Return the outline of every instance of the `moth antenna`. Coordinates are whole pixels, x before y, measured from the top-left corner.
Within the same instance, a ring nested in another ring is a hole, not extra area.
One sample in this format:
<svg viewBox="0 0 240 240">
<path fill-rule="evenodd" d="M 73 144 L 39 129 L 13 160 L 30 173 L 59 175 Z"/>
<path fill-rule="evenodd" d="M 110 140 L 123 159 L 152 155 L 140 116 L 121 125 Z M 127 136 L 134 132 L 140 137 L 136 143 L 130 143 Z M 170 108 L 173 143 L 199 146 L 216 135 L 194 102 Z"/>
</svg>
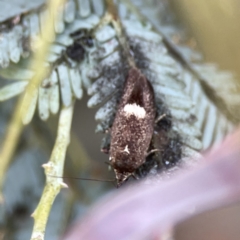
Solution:
<svg viewBox="0 0 240 240">
<path fill-rule="evenodd" d="M 87 178 L 73 177 L 69 177 L 65 176 L 61 177 L 52 175 L 46 175 L 54 178 L 70 179 L 87 180 L 91 181 L 106 182 L 115 182 L 115 179 L 99 179 Z"/>
</svg>

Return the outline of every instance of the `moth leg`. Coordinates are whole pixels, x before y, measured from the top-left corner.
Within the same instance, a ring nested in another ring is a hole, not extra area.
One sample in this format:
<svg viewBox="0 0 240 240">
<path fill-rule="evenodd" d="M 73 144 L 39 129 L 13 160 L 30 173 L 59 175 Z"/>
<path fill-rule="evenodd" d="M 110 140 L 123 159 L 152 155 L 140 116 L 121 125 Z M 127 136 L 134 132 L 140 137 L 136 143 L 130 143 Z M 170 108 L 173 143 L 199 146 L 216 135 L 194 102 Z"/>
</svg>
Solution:
<svg viewBox="0 0 240 240">
<path fill-rule="evenodd" d="M 153 153 L 157 152 L 161 152 L 161 150 L 159 149 L 153 149 L 151 150 L 147 153 L 146 158 L 152 154 Z"/>
<path fill-rule="evenodd" d="M 160 115 L 155 121 L 155 125 L 156 124 L 164 118 L 166 117 L 166 114 L 164 114 Z"/>
<path fill-rule="evenodd" d="M 139 180 L 140 179 L 139 176 L 136 175 L 135 172 L 130 175 L 136 180 Z"/>
</svg>

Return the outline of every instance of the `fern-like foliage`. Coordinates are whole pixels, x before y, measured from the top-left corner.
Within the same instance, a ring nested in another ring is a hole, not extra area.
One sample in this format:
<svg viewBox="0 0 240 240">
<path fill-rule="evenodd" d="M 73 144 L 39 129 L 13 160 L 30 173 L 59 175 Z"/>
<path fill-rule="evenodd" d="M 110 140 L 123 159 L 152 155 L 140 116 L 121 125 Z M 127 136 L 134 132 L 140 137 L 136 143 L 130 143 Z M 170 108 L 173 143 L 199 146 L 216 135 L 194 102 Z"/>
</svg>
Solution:
<svg viewBox="0 0 240 240">
<path fill-rule="evenodd" d="M 138 8 L 138 14 L 142 13 L 153 25 L 156 30 L 161 32 L 163 36 L 163 40 L 169 52 L 173 54 L 184 71 L 184 75 L 183 79 L 186 87 L 185 88 L 197 105 L 195 108 L 194 113 L 198 119 L 196 123 L 202 132 L 203 149 L 207 148 L 213 144 L 218 142 L 228 133 L 232 131 L 235 123 L 239 122 L 239 110 L 238 112 L 240 98 L 239 97 L 239 85 L 237 80 L 232 73 L 220 70 L 213 64 L 207 64 L 203 62 L 203 58 L 201 54 L 195 50 L 190 48 L 187 44 L 176 43 L 176 39 L 184 41 L 186 37 L 183 33 L 183 27 L 179 24 L 178 20 L 170 10 L 169 2 L 163 1 L 155 8 L 155 1 L 151 0 L 146 4 L 142 1 L 132 1 Z"/>
<path fill-rule="evenodd" d="M 82 87 L 83 85 L 91 97 L 88 103 L 89 108 L 104 104 L 96 113 L 96 119 L 99 123 L 96 131 L 104 132 L 110 129 L 115 115 L 127 72 L 128 67 L 120 48 L 115 30 L 111 24 L 96 27 L 106 8 L 102 1 L 77 1 L 68 1 L 65 5 L 64 11 L 59 17 L 59 21 L 55 23 L 55 32 L 59 33 L 53 42 L 45 65 L 51 67 L 48 78 L 44 79 L 32 102 L 31 111 L 23 118 L 23 123 L 29 123 L 37 107 L 41 119 L 46 120 L 50 113 L 57 113 L 60 105 L 69 106 L 74 99 L 82 98 Z M 160 156 L 162 164 L 175 164 L 179 159 L 187 159 L 197 153 L 202 147 L 207 148 L 222 137 L 234 127 L 211 98 L 205 94 L 205 89 L 202 85 L 202 77 L 212 77 L 206 73 L 207 67 L 203 65 L 190 63 L 188 54 L 183 55 L 183 47 L 173 45 L 169 38 L 174 31 L 176 27 L 170 31 L 164 22 L 157 29 L 133 7 L 129 1 L 117 3 L 119 15 L 124 26 L 125 34 L 138 67 L 143 72 L 153 85 L 158 109 L 158 117 L 165 115 L 158 125 L 167 125 L 167 130 L 157 129 L 158 134 L 163 131 L 177 144 L 176 138 L 181 139 L 181 154 L 176 153 L 177 157 L 165 152 Z M 22 16 L 21 21 L 9 31 L 9 35 L 17 27 L 22 27 L 26 33 L 22 39 L 23 44 L 26 38 L 30 41 L 27 52 L 35 51 L 38 47 L 31 44 L 31 39 L 35 39 L 38 33 L 44 36 L 44 28 L 41 24 L 41 20 L 48 12 L 43 7 Z M 2 75 L 20 80 L 19 73 L 21 71 L 21 81 L 8 85 L 0 90 L 0 99 L 5 100 L 22 92 L 34 73 L 20 66 L 16 72 L 17 65 L 11 64 L 9 68 L 1 71 Z M 109 142 L 108 136 L 103 146 L 103 150 L 108 146 Z M 143 7 L 144 3 L 139 0 L 138 5 L 141 9 L 148 9 Z M 17 73 L 15 77 L 8 73 L 13 72 Z M 73 55 L 74 51 L 78 56 L 77 60 Z M 214 74 L 215 79 L 220 75 Z M 91 40 L 91 47 L 87 44 Z M 155 144 L 151 148 L 156 148 Z M 168 160 L 173 157 L 173 161 Z M 167 141 L 172 144 L 171 140 Z"/>
<path fill-rule="evenodd" d="M 28 113 L 22 117 L 23 123 L 27 124 L 31 121 L 36 110 L 41 120 L 47 120 L 51 114 L 57 114 L 59 110 L 71 107 L 76 99 L 81 99 L 84 88 L 90 97 L 88 107 L 97 107 L 96 119 L 98 123 L 96 131 L 106 133 L 102 146 L 102 151 L 108 153 L 110 147 L 111 129 L 121 97 L 130 66 L 123 49 L 122 39 L 129 46 L 129 52 L 137 67 L 146 77 L 153 87 L 157 112 L 153 135 L 146 161 L 135 173 L 136 178 L 152 175 L 156 176 L 160 171 L 163 176 L 168 176 L 183 165 L 193 165 L 200 156 L 199 152 L 208 148 L 220 140 L 232 130 L 239 117 L 235 110 L 239 107 L 240 100 L 234 79 L 231 74 L 219 71 L 212 65 L 208 65 L 202 62 L 200 54 L 185 46 L 176 44 L 173 40 L 173 35 L 179 32 L 179 26 L 174 22 L 169 14 L 167 1 L 162 1 L 156 9 L 153 1 L 133 0 L 115 1 L 119 18 L 124 30 L 121 33 L 111 21 L 103 21 L 108 11 L 104 0 L 68 0 L 65 4 L 63 9 L 59 9 L 58 19 L 54 24 L 56 39 L 49 39 L 44 34 L 43 18 L 50 14 L 43 3 L 19 14 L 18 18 L 14 17 L 5 21 L 0 46 L 0 75 L 6 79 L 16 80 L 0 89 L 0 101 L 4 101 L 22 93 L 35 73 L 35 69 L 29 69 L 28 64 L 34 52 L 40 50 L 37 39 L 40 35 L 51 43 L 50 51 L 45 61 L 45 65 L 49 70 L 48 74 L 33 95 Z"/>
</svg>

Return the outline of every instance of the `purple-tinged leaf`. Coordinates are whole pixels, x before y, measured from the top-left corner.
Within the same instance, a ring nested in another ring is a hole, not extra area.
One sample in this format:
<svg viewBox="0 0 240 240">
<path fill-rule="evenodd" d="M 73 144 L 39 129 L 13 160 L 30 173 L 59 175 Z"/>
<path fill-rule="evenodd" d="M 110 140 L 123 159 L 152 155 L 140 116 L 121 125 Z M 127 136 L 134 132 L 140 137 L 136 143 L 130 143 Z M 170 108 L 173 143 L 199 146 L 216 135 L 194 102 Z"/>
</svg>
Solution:
<svg viewBox="0 0 240 240">
<path fill-rule="evenodd" d="M 227 138 L 220 147 L 216 148 L 206 155 L 201 164 L 197 168 L 182 172 L 172 180 L 155 184 L 151 186 L 141 183 L 129 188 L 122 189 L 118 192 L 104 199 L 79 223 L 78 222 L 63 240 L 69 240 L 86 239 L 90 240 L 135 239 L 150 239 L 150 236 L 160 236 L 177 223 L 193 215 L 193 208 L 196 214 L 232 203 L 236 202 L 240 200 L 240 130 L 239 130 Z"/>
</svg>

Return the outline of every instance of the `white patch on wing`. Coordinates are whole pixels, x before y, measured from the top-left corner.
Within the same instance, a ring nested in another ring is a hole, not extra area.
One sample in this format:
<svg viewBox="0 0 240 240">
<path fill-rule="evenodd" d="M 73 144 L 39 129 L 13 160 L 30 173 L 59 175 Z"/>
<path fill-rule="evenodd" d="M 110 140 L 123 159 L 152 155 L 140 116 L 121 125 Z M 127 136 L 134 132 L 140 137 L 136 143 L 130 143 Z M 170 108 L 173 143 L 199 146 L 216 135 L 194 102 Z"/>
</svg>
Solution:
<svg viewBox="0 0 240 240">
<path fill-rule="evenodd" d="M 145 117 L 146 113 L 145 109 L 144 108 L 140 106 L 135 103 L 133 104 L 127 104 L 125 105 L 123 110 L 126 116 L 129 117 L 131 115 L 133 115 L 140 119 Z"/>
<path fill-rule="evenodd" d="M 128 147 L 128 145 L 126 145 L 123 151 L 124 152 L 128 152 L 126 153 L 130 154 Z"/>
</svg>

